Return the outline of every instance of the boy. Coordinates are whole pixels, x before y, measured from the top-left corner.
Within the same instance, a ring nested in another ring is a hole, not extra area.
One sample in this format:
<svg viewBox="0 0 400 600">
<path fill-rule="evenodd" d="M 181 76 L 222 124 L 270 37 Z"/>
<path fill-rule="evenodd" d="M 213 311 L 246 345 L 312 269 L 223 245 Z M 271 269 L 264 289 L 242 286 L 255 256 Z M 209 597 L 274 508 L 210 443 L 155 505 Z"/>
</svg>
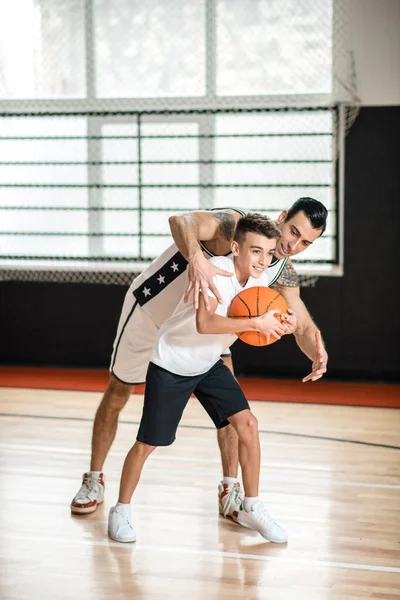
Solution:
<svg viewBox="0 0 400 600">
<path fill-rule="evenodd" d="M 197 310 L 182 299 L 174 313 L 160 328 L 152 353 L 146 379 L 146 388 L 143 412 L 136 442 L 126 457 L 122 473 L 118 504 L 110 510 L 108 529 L 111 539 L 122 542 L 132 542 L 136 540 L 131 518 L 130 501 L 139 480 L 142 468 L 146 460 L 156 447 L 169 445 L 174 441 L 176 431 L 184 409 L 193 392 L 219 429 L 231 423 L 239 436 L 239 450 L 245 495 L 235 520 L 242 525 L 256 530 L 267 540 L 279 543 L 288 541 L 285 531 L 273 521 L 258 497 L 260 462 L 260 449 L 257 424 L 241 389 L 231 372 L 223 363 L 219 356 L 235 341 L 237 331 L 256 330 L 268 335 L 273 334 L 278 337 L 295 329 L 295 316 L 285 316 L 283 325 L 273 315 L 279 311 L 269 311 L 262 316 L 249 319 L 231 319 L 226 316 L 232 299 L 241 291 L 250 287 L 268 284 L 267 268 L 273 257 L 280 232 L 271 220 L 259 214 L 248 214 L 238 220 L 232 245 L 233 262 L 229 257 L 218 257 L 211 259 L 213 264 L 232 273 L 232 277 L 216 276 L 215 281 L 223 301 L 220 305 L 209 290 L 210 306 L 207 311 L 203 297 Z"/>
</svg>

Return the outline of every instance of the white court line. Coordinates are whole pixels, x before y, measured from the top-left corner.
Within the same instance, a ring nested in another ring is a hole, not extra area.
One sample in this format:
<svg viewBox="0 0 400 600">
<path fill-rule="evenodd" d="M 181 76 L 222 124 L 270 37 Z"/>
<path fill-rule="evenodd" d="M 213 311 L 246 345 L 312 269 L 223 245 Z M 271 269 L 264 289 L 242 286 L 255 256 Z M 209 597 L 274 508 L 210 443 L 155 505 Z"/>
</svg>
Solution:
<svg viewBox="0 0 400 600">
<path fill-rule="evenodd" d="M 400 568 L 377 565 L 360 564 L 318 560 L 298 559 L 260 555 L 238 553 L 208 550 L 192 549 L 187 547 L 174 547 L 170 546 L 166 547 L 157 545 L 147 545 L 136 542 L 137 551 L 144 550 L 152 553 L 157 552 L 175 554 L 190 554 L 196 556 L 213 557 L 221 559 L 252 560 L 267 562 L 275 562 L 285 564 L 339 568 L 355 570 L 384 572 L 391 573 L 400 573 Z M 13 540 L 18 539 L 26 541 L 43 542 L 52 542 L 51 548 L 53 552 L 58 543 L 65 545 L 85 545 L 101 547 L 114 547 L 121 548 L 125 545 L 117 542 L 113 542 L 108 539 L 103 541 L 99 540 L 89 540 L 47 537 L 30 537 L 26 535 L 4 534 L 0 533 L 0 538 Z M 133 548 L 129 543 L 128 548 Z"/>
<path fill-rule="evenodd" d="M 299 485 L 315 485 L 319 484 L 322 486 L 342 486 L 396 490 L 400 490 L 400 484 L 388 484 L 370 483 L 350 481 L 338 481 L 327 479 L 321 479 L 315 478 L 304 481 L 304 476 L 301 481 L 292 479 L 289 472 L 287 478 L 273 478 L 277 471 L 279 471 L 280 467 L 278 464 L 275 468 L 270 466 L 261 469 L 261 474 L 264 478 L 268 474 L 272 476 L 271 481 L 278 483 L 289 483 L 294 486 Z M 159 474 L 167 476 L 170 478 L 172 474 L 177 474 L 180 476 L 187 476 L 192 477 L 197 473 L 202 476 L 207 476 L 216 478 L 220 478 L 220 471 L 186 471 L 179 469 L 165 471 L 165 469 L 152 468 L 149 464 L 143 473 L 142 478 L 149 474 Z M 15 475 L 37 476 L 46 478 L 54 475 L 51 472 L 37 471 L 31 469 L 7 467 L 0 467 L 0 473 Z M 114 483 L 118 481 L 118 477 L 107 477 L 107 481 Z M 303 470 L 297 466 L 295 471 Z M 62 478 L 71 479 L 63 476 Z"/>
</svg>

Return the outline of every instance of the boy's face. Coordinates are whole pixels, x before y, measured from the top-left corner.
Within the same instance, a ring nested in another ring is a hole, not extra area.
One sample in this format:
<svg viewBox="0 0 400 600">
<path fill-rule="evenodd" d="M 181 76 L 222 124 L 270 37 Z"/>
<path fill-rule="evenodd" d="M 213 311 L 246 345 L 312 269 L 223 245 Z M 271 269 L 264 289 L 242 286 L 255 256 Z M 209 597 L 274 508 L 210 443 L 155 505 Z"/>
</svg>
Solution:
<svg viewBox="0 0 400 600">
<path fill-rule="evenodd" d="M 235 258 L 235 265 L 240 271 L 243 276 L 248 277 L 259 278 L 271 262 L 275 252 L 277 240 L 268 238 L 260 234 L 248 232 L 240 242 L 232 241 L 232 252 Z"/>
<path fill-rule="evenodd" d="M 294 215 L 292 219 L 286 222 L 287 211 L 283 211 L 280 215 L 276 223 L 282 234 L 280 239 L 278 240 L 275 255 L 277 259 L 287 258 L 295 255 L 307 249 L 321 234 L 321 229 L 314 229 L 311 223 L 305 213 L 301 211 Z"/>
</svg>

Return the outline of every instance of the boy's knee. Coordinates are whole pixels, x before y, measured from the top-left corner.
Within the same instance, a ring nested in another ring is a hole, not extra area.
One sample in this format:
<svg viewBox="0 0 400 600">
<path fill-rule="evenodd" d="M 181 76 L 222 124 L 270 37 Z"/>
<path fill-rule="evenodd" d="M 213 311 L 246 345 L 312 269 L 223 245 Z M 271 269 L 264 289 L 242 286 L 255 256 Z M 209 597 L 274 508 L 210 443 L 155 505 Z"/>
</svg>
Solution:
<svg viewBox="0 0 400 600">
<path fill-rule="evenodd" d="M 239 438 L 248 437 L 258 435 L 258 421 L 254 415 L 250 411 L 246 411 L 246 414 L 240 414 L 239 418 L 236 421 L 236 428 Z"/>
<path fill-rule="evenodd" d="M 158 446 L 151 445 L 138 441 L 136 441 L 135 446 L 136 452 L 141 456 L 147 458 L 157 447 Z"/>
</svg>

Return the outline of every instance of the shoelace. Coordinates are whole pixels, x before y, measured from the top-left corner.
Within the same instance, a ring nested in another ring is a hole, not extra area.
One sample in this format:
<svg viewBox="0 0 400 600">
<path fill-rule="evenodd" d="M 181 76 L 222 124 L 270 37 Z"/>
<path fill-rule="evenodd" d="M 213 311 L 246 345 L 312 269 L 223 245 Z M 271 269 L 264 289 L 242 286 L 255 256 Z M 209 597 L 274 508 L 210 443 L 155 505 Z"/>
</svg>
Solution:
<svg viewBox="0 0 400 600">
<path fill-rule="evenodd" d="M 232 505 L 236 505 L 241 503 L 241 490 L 239 485 L 234 485 L 226 497 L 226 502 L 224 508 L 224 517 L 226 517 L 227 513 L 228 515 L 232 506 Z"/>
<path fill-rule="evenodd" d="M 115 513 L 117 516 L 118 526 L 120 527 L 126 525 L 127 525 L 132 528 L 132 524 L 131 524 L 129 515 L 126 511 L 122 511 L 116 510 Z"/>
<path fill-rule="evenodd" d="M 101 492 L 101 484 L 97 480 L 97 479 L 90 475 L 85 477 L 82 485 L 76 497 L 76 500 L 79 500 L 87 498 L 91 499 L 91 493 L 96 495 Z"/>
<path fill-rule="evenodd" d="M 268 511 L 262 503 L 258 503 L 260 504 L 253 505 L 253 510 L 256 515 L 265 523 L 271 526 L 277 526 L 277 523 L 273 520 Z"/>
</svg>

